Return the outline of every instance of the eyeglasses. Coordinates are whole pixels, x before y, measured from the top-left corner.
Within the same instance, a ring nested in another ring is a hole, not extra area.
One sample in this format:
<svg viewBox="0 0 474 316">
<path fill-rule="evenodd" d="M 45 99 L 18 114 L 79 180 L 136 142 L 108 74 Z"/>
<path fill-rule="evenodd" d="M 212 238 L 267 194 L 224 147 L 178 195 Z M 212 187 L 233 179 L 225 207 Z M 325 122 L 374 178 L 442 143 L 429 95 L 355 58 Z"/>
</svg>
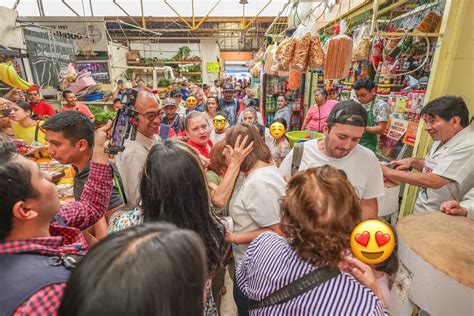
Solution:
<svg viewBox="0 0 474 316">
<path fill-rule="evenodd" d="M 139 111 L 138 113 L 146 118 L 151 122 L 155 120 L 156 118 L 157 117 L 162 118 L 164 112 L 161 110 L 154 112 L 140 113 Z"/>
<path fill-rule="evenodd" d="M 223 124 L 227 121 L 224 119 L 214 119 L 213 122 L 216 123 Z"/>
</svg>

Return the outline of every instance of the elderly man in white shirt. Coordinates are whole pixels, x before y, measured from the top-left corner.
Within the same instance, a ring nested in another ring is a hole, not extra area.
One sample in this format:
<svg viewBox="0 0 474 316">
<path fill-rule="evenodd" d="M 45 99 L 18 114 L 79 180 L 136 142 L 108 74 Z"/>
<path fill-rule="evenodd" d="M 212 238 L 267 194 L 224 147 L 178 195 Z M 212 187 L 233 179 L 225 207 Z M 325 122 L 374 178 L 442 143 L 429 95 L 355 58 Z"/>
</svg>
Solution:
<svg viewBox="0 0 474 316">
<path fill-rule="evenodd" d="M 424 128 L 434 140 L 432 147 L 425 159 L 408 158 L 393 162 L 394 169 L 382 166 L 384 175 L 389 178 L 421 187 L 414 208 L 414 212 L 440 210 L 443 202 L 451 200 L 461 201 L 474 186 L 474 140 L 473 127 L 469 120 L 469 112 L 466 104 L 462 98 L 450 96 L 444 96 L 429 102 L 421 111 L 426 124 Z M 416 169 L 422 173 L 410 173 L 409 169 Z"/>
<path fill-rule="evenodd" d="M 116 164 L 122 178 L 125 193 L 129 206 L 133 207 L 138 205 L 140 199 L 139 192 L 139 184 L 141 173 L 147 157 L 148 153 L 152 146 L 158 142 L 159 138 L 157 134 L 161 124 L 163 111 L 153 94 L 145 90 L 140 90 L 136 99 L 135 108 L 139 113 L 139 117 L 136 138 L 134 141 L 127 139 L 124 144 L 125 150 L 117 155 L 116 160 Z"/>
</svg>

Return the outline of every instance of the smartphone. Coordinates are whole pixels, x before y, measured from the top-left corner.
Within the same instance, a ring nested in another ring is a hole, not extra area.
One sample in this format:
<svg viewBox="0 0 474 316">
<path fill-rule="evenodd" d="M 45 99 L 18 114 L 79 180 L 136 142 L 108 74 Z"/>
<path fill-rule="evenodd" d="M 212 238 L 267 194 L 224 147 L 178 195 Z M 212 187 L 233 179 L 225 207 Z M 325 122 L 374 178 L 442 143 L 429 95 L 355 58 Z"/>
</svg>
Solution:
<svg viewBox="0 0 474 316">
<path fill-rule="evenodd" d="M 124 141 L 131 135 L 130 139 L 135 140 L 136 134 L 136 125 L 138 121 L 138 112 L 134 108 L 134 107 L 138 92 L 137 90 L 128 89 L 121 101 L 125 104 L 118 111 L 115 119 L 113 125 L 112 133 L 109 145 L 105 152 L 110 154 L 115 155 L 125 150 Z"/>
<path fill-rule="evenodd" d="M 109 146 L 106 151 L 107 153 L 115 155 L 119 152 L 123 152 L 125 148 L 124 145 L 125 139 L 128 137 L 127 132 L 129 133 L 130 126 L 131 122 L 130 123 L 130 118 L 127 114 L 127 110 L 124 106 L 118 110 L 117 115 L 114 121 L 113 126 L 112 135 L 110 141 Z"/>
</svg>

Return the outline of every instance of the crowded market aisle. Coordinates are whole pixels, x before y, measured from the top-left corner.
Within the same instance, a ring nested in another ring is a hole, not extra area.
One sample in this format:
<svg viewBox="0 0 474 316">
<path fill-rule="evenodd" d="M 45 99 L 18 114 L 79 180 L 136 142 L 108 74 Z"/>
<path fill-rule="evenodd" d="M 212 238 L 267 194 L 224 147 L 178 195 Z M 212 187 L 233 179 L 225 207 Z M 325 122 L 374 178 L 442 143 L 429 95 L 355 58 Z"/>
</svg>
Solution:
<svg viewBox="0 0 474 316">
<path fill-rule="evenodd" d="M 25 0 L 11 8 L 0 6 L 6 24 L 0 39 L 0 281 L 0 315 L 423 315 L 473 315 L 474 288 L 472 246 L 474 239 L 474 96 L 464 66 L 467 45 L 468 14 L 474 3 L 469 1 L 412 0 L 291 2 L 277 1 L 261 9 L 246 1 L 216 6 L 197 21 L 201 5 L 188 17 L 167 16 L 164 9 L 150 17 L 134 17 L 117 5 L 124 16 L 112 17 L 93 1 L 89 1 L 90 17 L 44 16 L 53 9 L 41 1 L 34 4 L 41 16 L 30 16 Z M 156 6 L 176 13 L 179 8 L 167 2 Z M 242 9 L 248 16 L 228 16 Z M 178 30 L 190 27 L 185 36 Z M 229 32 L 230 25 L 242 32 Z M 124 8 L 134 13 L 136 5 Z"/>
</svg>

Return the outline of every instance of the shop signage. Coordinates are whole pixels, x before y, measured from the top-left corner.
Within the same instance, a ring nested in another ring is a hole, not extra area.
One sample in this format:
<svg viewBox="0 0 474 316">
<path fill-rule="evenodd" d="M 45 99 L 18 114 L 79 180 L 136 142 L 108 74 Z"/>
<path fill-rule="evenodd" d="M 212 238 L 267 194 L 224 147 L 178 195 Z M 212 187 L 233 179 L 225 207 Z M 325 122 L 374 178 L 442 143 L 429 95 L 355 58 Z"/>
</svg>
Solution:
<svg viewBox="0 0 474 316">
<path fill-rule="evenodd" d="M 28 54 L 31 65 L 35 84 L 42 86 L 50 86 L 57 87 L 60 81 L 61 75 L 61 71 L 66 68 L 69 63 L 74 63 L 76 59 L 74 45 L 71 39 L 67 39 L 53 34 L 43 29 L 37 28 L 24 28 L 24 36 Z"/>
<path fill-rule="evenodd" d="M 75 50 L 78 55 L 82 55 L 81 52 L 108 52 L 108 50 L 105 23 L 103 18 L 93 17 L 88 17 L 86 22 L 83 18 L 68 17 L 67 19 L 60 17 L 30 17 L 21 19 L 43 26 L 48 27 L 52 35 L 65 39 L 69 39 L 73 40 Z"/>
<path fill-rule="evenodd" d="M 389 124 L 390 126 L 388 130 L 387 137 L 388 137 L 397 141 L 399 141 L 408 129 L 408 121 L 402 119 L 392 118 L 391 117 Z"/>
<path fill-rule="evenodd" d="M 207 72 L 210 73 L 216 73 L 220 72 L 220 66 L 219 62 L 209 62 L 211 63 L 207 63 Z"/>
<path fill-rule="evenodd" d="M 405 135 L 403 139 L 403 143 L 414 147 L 416 139 L 416 134 L 419 123 L 418 121 L 414 122 L 410 121 Z"/>
</svg>

